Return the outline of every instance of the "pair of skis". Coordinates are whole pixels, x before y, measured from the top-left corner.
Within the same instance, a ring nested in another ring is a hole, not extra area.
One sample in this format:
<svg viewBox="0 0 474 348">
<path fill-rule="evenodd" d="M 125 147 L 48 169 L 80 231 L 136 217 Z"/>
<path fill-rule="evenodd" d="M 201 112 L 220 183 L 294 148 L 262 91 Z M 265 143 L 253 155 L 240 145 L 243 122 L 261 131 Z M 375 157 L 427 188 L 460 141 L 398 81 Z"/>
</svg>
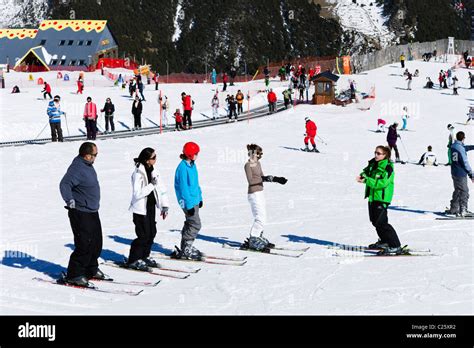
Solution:
<svg viewBox="0 0 474 348">
<path fill-rule="evenodd" d="M 89 283 L 89 286 L 86 287 L 70 284 L 65 281 L 64 274 L 58 279 L 48 279 L 37 277 L 33 278 L 34 281 L 72 288 L 87 291 L 91 291 L 108 294 L 123 295 L 133 296 L 137 296 L 143 292 L 143 289 L 137 291 L 121 289 L 103 289 L 98 287 L 93 283 Z M 128 281 L 117 281 L 111 278 L 108 278 L 103 280 L 95 279 L 94 278 L 94 282 L 108 283 L 110 284 L 131 286 L 150 287 L 155 287 L 162 281 L 152 282 Z"/>
<path fill-rule="evenodd" d="M 263 254 L 278 256 L 293 258 L 299 258 L 306 252 L 311 248 L 307 247 L 299 249 L 297 248 L 292 248 L 281 246 L 274 246 L 273 248 L 269 248 L 262 251 L 258 251 L 249 249 L 242 249 L 242 244 L 238 245 L 234 245 L 226 243 L 222 244 L 223 248 L 242 251 L 247 252 L 252 252 L 256 253 Z"/>
<path fill-rule="evenodd" d="M 340 257 L 352 257 L 355 255 L 358 257 L 392 257 L 415 256 L 436 256 L 428 249 L 412 249 L 407 246 L 402 247 L 402 253 L 398 255 L 390 254 L 384 254 L 383 249 L 377 248 L 369 248 L 365 246 L 356 246 L 340 244 L 333 245 L 327 246 L 328 249 L 332 249 L 336 250 L 333 256 Z M 341 253 L 337 251 L 351 252 L 349 253 Z M 353 254 L 359 252 L 360 254 Z"/>
</svg>

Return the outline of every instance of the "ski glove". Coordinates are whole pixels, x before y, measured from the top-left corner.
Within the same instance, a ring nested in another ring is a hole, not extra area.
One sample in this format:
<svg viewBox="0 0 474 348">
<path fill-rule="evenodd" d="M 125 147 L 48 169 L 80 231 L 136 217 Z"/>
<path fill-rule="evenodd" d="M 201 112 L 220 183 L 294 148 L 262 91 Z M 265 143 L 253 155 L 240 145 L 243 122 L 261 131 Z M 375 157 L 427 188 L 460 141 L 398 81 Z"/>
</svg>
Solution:
<svg viewBox="0 0 474 348">
<path fill-rule="evenodd" d="M 273 182 L 274 178 L 273 176 L 263 176 L 262 178 L 263 182 L 271 182 L 269 183 Z"/>
<path fill-rule="evenodd" d="M 72 199 L 67 203 L 67 207 L 66 205 L 65 209 L 70 210 L 74 209 L 76 208 L 75 204 L 75 200 L 73 199 Z"/>
<path fill-rule="evenodd" d="M 159 185 L 158 184 L 158 179 L 159 178 L 156 177 L 152 178 L 151 183 L 155 186 Z"/>
<path fill-rule="evenodd" d="M 167 218 L 169 209 L 168 207 L 162 207 L 161 211 L 161 215 L 164 221 Z"/>
<path fill-rule="evenodd" d="M 276 182 L 282 185 L 284 185 L 289 181 L 286 178 L 282 177 L 274 177 L 273 180 L 273 182 Z"/>
<path fill-rule="evenodd" d="M 202 200 L 199 204 L 199 208 L 202 208 L 203 207 L 203 203 Z"/>
<path fill-rule="evenodd" d="M 195 212 L 195 208 L 193 207 L 192 209 L 188 210 L 187 211 L 188 215 L 193 216 L 194 216 Z"/>
</svg>

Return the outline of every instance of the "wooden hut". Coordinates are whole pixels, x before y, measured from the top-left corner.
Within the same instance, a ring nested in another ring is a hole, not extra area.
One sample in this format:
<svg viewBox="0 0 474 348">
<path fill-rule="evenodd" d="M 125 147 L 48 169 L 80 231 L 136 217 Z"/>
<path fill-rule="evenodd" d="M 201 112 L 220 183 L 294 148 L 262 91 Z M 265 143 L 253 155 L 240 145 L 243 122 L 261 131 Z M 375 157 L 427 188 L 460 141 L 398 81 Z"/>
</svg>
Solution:
<svg viewBox="0 0 474 348">
<path fill-rule="evenodd" d="M 335 87 L 336 83 L 339 79 L 339 76 L 332 74 L 329 70 L 314 76 L 311 80 L 315 85 L 315 93 L 313 96 L 313 104 L 319 105 L 322 104 L 331 104 L 335 99 Z"/>
</svg>

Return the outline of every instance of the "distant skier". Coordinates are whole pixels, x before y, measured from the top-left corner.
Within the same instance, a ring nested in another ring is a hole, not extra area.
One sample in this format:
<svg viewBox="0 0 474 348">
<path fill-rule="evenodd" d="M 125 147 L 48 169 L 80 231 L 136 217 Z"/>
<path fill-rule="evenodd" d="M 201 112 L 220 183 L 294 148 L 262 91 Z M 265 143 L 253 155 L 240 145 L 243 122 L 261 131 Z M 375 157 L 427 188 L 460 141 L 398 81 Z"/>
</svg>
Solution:
<svg viewBox="0 0 474 348">
<path fill-rule="evenodd" d="M 474 145 L 466 145 L 464 144 L 466 136 L 464 132 L 458 132 L 456 135 L 456 140 L 451 147 L 451 173 L 454 187 L 454 191 L 450 206 L 450 208 L 445 212 L 448 214 L 454 214 L 458 217 L 474 216 L 472 212 L 468 211 L 469 191 L 467 178 L 469 177 L 474 184 L 474 173 L 470 166 L 468 159 L 467 152 L 474 150 Z"/>
<path fill-rule="evenodd" d="M 404 54 L 401 54 L 400 59 L 401 66 L 404 70 L 405 66 L 405 62 L 406 58 Z"/>
<path fill-rule="evenodd" d="M 470 71 L 469 73 L 469 79 L 470 85 L 470 89 L 474 89 L 474 73 L 473 75 Z"/>
<path fill-rule="evenodd" d="M 427 81 L 425 86 L 424 87 L 424 88 L 429 89 L 433 89 L 434 85 L 434 84 L 430 78 L 431 77 L 427 77 Z"/>
<path fill-rule="evenodd" d="M 133 130 L 139 130 L 142 128 L 141 117 L 143 110 L 143 105 L 138 95 L 136 95 L 134 101 L 132 105 L 132 111 L 131 111 L 134 118 L 134 126 Z"/>
<path fill-rule="evenodd" d="M 219 118 L 219 99 L 217 93 L 213 98 L 211 102 L 211 104 L 213 112 L 213 117 L 212 119 L 214 120 L 218 118 Z"/>
<path fill-rule="evenodd" d="M 61 115 L 66 115 L 66 112 L 61 111 L 60 102 L 60 96 L 56 95 L 53 101 L 50 101 L 48 106 L 47 113 L 51 130 L 52 142 L 63 142 L 63 135 L 61 125 Z"/>
<path fill-rule="evenodd" d="M 305 145 L 305 147 L 304 151 L 307 152 L 314 152 L 319 153 L 319 150 L 318 150 L 316 145 L 315 138 L 317 135 L 317 127 L 315 123 L 308 117 L 305 118 L 306 126 L 306 132 L 304 141 Z M 309 148 L 309 144 L 310 140 L 313 147 L 312 151 Z"/>
<path fill-rule="evenodd" d="M 77 94 L 83 94 L 84 88 L 84 81 L 82 76 L 79 76 L 79 77 L 77 81 L 77 85 L 78 89 L 77 90 Z"/>
<path fill-rule="evenodd" d="M 227 122 L 231 122 L 234 117 L 234 122 L 237 122 L 238 117 L 237 112 L 237 102 L 234 97 L 235 96 L 231 95 L 228 101 L 229 109 L 229 118 Z"/>
<path fill-rule="evenodd" d="M 369 245 L 369 249 L 381 249 L 381 254 L 386 255 L 399 255 L 403 253 L 400 241 L 394 228 L 388 222 L 388 208 L 392 201 L 394 190 L 394 179 L 395 175 L 393 162 L 391 162 L 391 151 L 388 147 L 382 146 L 378 146 L 375 151 L 375 157 L 369 161 L 369 164 L 356 179 L 359 183 L 365 184 L 366 187 L 365 196 L 369 201 L 369 216 L 371 221 L 377 232 L 379 239 L 376 243 Z"/>
<path fill-rule="evenodd" d="M 180 157 L 182 160 L 176 170 L 174 185 L 178 202 L 185 215 L 185 222 L 181 232 L 182 238 L 179 250 L 174 251 L 171 257 L 179 259 L 196 260 L 202 260 L 203 254 L 192 245 L 201 229 L 201 222 L 199 214 L 200 210 L 203 206 L 202 192 L 199 184 L 198 171 L 195 162 L 201 149 L 196 143 L 190 142 L 184 145 L 183 149 L 183 153 Z"/>
<path fill-rule="evenodd" d="M 291 105 L 291 91 L 289 89 L 285 89 L 282 94 L 283 94 L 284 100 L 285 109 L 288 109 L 288 106 Z"/>
<path fill-rule="evenodd" d="M 224 71 L 223 76 L 223 92 L 225 92 L 227 90 L 228 76 Z"/>
<path fill-rule="evenodd" d="M 413 75 L 409 72 L 408 71 L 406 82 L 407 80 L 407 90 L 411 90 L 411 86 L 413 78 Z"/>
<path fill-rule="evenodd" d="M 403 109 L 403 113 L 402 117 L 403 125 L 401 131 L 406 131 L 407 129 L 408 119 L 411 117 L 408 114 L 408 108 L 405 106 Z"/>
<path fill-rule="evenodd" d="M 157 232 L 156 223 L 156 208 L 159 209 L 161 218 L 165 220 L 168 215 L 169 207 L 169 201 L 167 191 L 160 174 L 156 167 L 157 157 L 155 150 L 151 148 L 145 148 L 141 152 L 138 158 L 134 158 L 135 168 L 132 175 L 132 197 L 129 209 L 133 214 L 133 221 L 137 238 L 132 242 L 129 256 L 127 262 L 127 266 L 132 269 L 146 271 L 150 267 L 158 267 L 156 261 L 150 258 L 151 249 Z"/>
<path fill-rule="evenodd" d="M 194 107 L 194 101 L 193 101 L 191 96 L 186 94 L 184 91 L 181 95 L 182 97 L 184 121 L 183 124 L 186 130 L 187 129 L 192 129 L 192 111 Z"/>
<path fill-rule="evenodd" d="M 238 92 L 236 95 L 236 99 L 235 97 L 237 104 L 237 111 L 238 115 L 241 115 L 243 112 L 243 103 L 245 99 L 245 97 L 241 90 L 238 90 Z"/>
<path fill-rule="evenodd" d="M 234 86 L 234 83 L 237 73 L 236 69 L 233 65 L 230 70 L 230 86 Z"/>
<path fill-rule="evenodd" d="M 174 113 L 175 123 L 175 131 L 178 131 L 185 130 L 182 123 L 183 121 L 183 117 L 181 113 L 180 109 L 176 109 L 176 112 Z"/>
<path fill-rule="evenodd" d="M 51 86 L 46 82 L 44 82 L 44 89 L 42 91 L 44 98 L 46 101 L 46 97 L 49 96 L 49 99 L 53 99 L 52 95 L 51 94 Z"/>
<path fill-rule="evenodd" d="M 378 128 L 376 132 L 379 133 L 385 133 L 386 121 L 380 118 L 379 118 L 377 122 L 378 124 L 377 123 L 377 128 Z"/>
<path fill-rule="evenodd" d="M 110 122 L 111 131 L 115 133 L 114 117 L 115 107 L 110 98 L 107 98 L 104 107 L 99 111 L 104 112 L 105 112 L 105 132 L 109 134 L 109 124 Z"/>
<path fill-rule="evenodd" d="M 298 86 L 299 92 L 299 96 L 298 101 L 303 101 L 304 103 L 304 94 L 305 88 L 306 88 L 304 84 L 300 82 Z"/>
<path fill-rule="evenodd" d="M 144 89 L 145 88 L 140 75 L 139 74 L 139 78 L 137 84 L 138 90 L 140 94 L 141 98 L 141 101 L 146 101 L 145 97 L 143 93 Z"/>
<path fill-rule="evenodd" d="M 86 126 L 87 132 L 87 139 L 90 140 L 96 140 L 97 130 L 97 118 L 98 120 L 97 108 L 96 104 L 92 102 L 92 98 L 88 96 L 87 101 L 86 105 L 85 103 L 84 113 L 83 115 Z"/>
<path fill-rule="evenodd" d="M 244 168 L 248 184 L 248 200 L 250 204 L 254 220 L 250 233 L 250 237 L 241 245 L 241 249 L 246 250 L 248 249 L 261 252 L 265 252 L 275 246 L 264 237 L 264 229 L 266 222 L 266 206 L 265 197 L 263 192 L 264 188 L 263 182 L 275 182 L 285 186 L 288 180 L 284 177 L 264 176 L 261 166 L 260 161 L 263 155 L 263 151 L 261 147 L 255 144 L 247 145 L 247 149 L 249 157 L 249 161 L 245 164 Z"/>
<path fill-rule="evenodd" d="M 471 122 L 470 121 L 474 119 L 474 107 L 471 106 L 469 110 L 469 113 L 467 114 L 468 118 L 466 122 L 466 126 L 467 125 Z"/>
<path fill-rule="evenodd" d="M 428 165 L 431 166 L 438 166 L 438 163 L 436 155 L 432 150 L 432 146 L 428 146 L 427 151 L 422 155 L 418 164 L 424 166 Z"/>
<path fill-rule="evenodd" d="M 212 84 L 215 85 L 217 84 L 217 73 L 215 68 L 213 68 L 211 76 Z"/>
<path fill-rule="evenodd" d="M 170 105 L 169 100 L 167 96 L 164 96 L 164 98 L 162 102 L 162 111 L 163 109 L 162 118 L 162 122 L 164 128 L 168 127 L 168 112 L 170 109 Z"/>
<path fill-rule="evenodd" d="M 458 90 L 458 79 L 455 75 L 452 79 L 453 93 L 453 95 L 459 95 Z"/>
<path fill-rule="evenodd" d="M 401 163 L 400 157 L 397 145 L 398 138 L 401 136 L 397 133 L 398 123 L 395 123 L 389 127 L 389 130 L 387 136 L 387 140 L 389 147 L 391 151 L 395 150 L 396 160 L 397 163 Z"/>
<path fill-rule="evenodd" d="M 269 106 L 269 114 L 272 114 L 276 112 L 277 97 L 275 93 L 271 88 L 267 96 L 267 98 Z"/>
</svg>

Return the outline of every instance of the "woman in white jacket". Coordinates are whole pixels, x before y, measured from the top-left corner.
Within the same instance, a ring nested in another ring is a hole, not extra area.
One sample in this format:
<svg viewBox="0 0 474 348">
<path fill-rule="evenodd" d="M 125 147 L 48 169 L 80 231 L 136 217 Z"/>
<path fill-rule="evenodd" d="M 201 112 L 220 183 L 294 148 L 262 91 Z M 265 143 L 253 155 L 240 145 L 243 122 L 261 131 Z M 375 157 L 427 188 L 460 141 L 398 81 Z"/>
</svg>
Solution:
<svg viewBox="0 0 474 348">
<path fill-rule="evenodd" d="M 132 198 L 129 210 L 133 213 L 133 220 L 137 237 L 132 243 L 130 253 L 128 260 L 128 267 L 140 270 L 145 270 L 149 267 L 157 267 L 157 262 L 149 258 L 152 246 L 157 232 L 155 219 L 156 215 L 156 208 L 160 209 L 160 214 L 163 220 L 167 218 L 169 207 L 169 202 L 167 192 L 159 173 L 154 167 L 156 163 L 156 154 L 154 149 L 149 148 L 145 148 L 140 154 L 138 158 L 134 159 L 136 168 L 133 173 L 132 178 Z"/>
</svg>

